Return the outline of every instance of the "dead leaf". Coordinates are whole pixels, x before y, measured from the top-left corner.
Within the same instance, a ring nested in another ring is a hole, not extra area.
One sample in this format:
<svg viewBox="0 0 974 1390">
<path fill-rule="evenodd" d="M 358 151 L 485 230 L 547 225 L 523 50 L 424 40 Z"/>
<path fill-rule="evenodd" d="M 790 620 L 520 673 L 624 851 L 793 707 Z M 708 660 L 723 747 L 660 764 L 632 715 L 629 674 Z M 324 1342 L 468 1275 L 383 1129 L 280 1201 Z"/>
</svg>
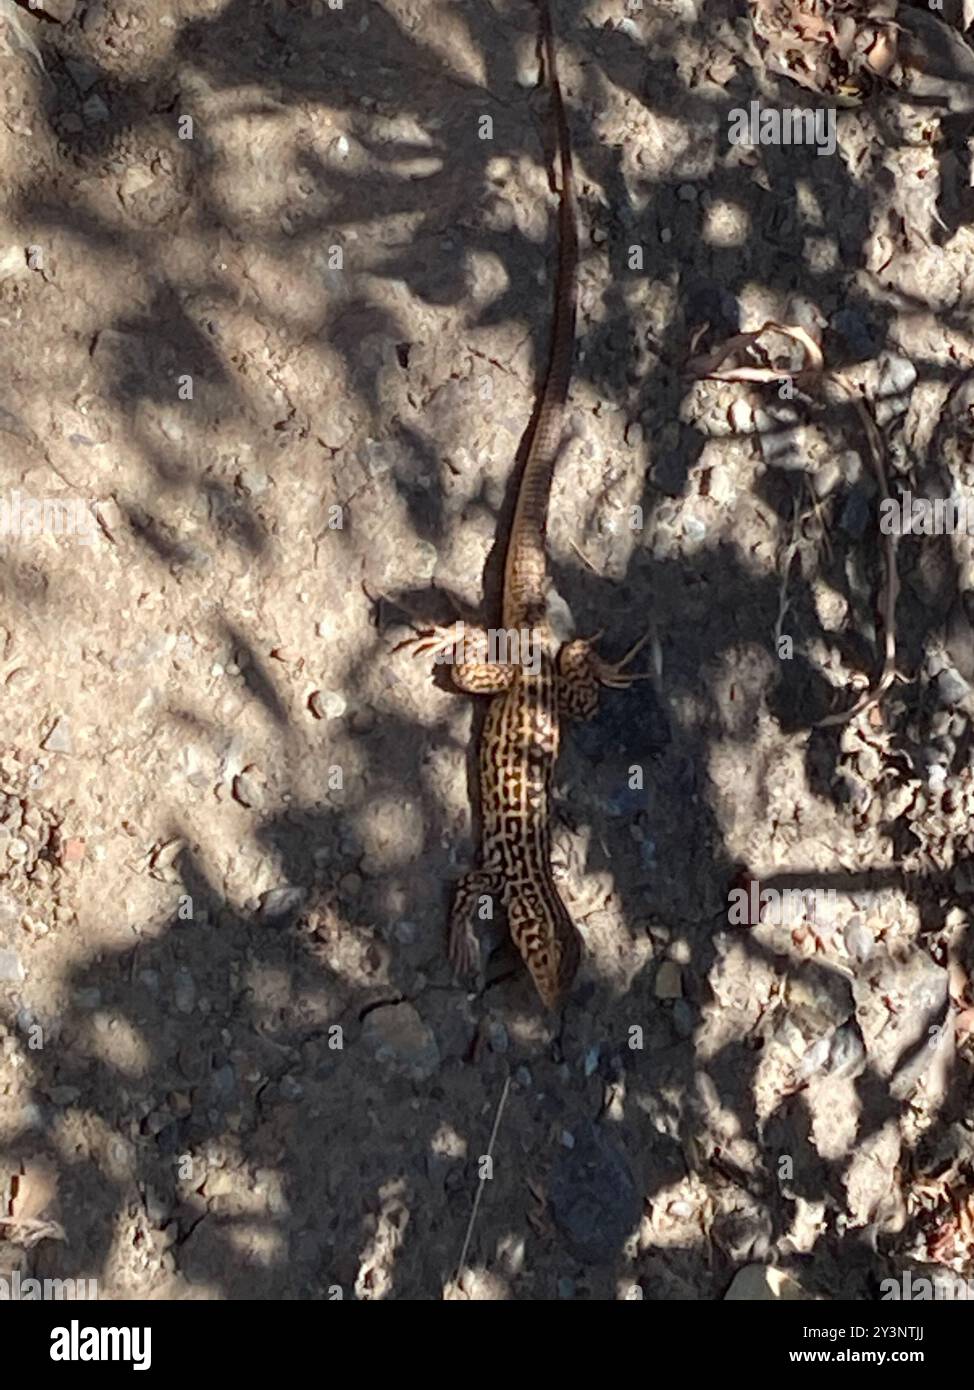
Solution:
<svg viewBox="0 0 974 1390">
<path fill-rule="evenodd" d="M 854 18 L 849 15 L 842 15 L 837 20 L 835 28 L 835 38 L 836 48 L 843 61 L 847 61 L 852 52 L 857 34 L 857 27 Z"/>
<path fill-rule="evenodd" d="M 885 29 L 879 31 L 873 44 L 866 54 L 866 60 L 870 68 L 880 76 L 885 76 L 891 69 L 897 58 L 897 44 L 895 31 L 891 29 Z"/>
<path fill-rule="evenodd" d="M 689 375 L 724 381 L 745 381 L 770 382 L 801 376 L 808 372 L 821 372 L 824 365 L 824 358 L 818 345 L 805 329 L 797 325 L 784 325 L 768 320 L 759 329 L 735 335 L 714 351 L 688 362 Z M 765 333 L 771 331 L 777 332 L 796 341 L 802 346 L 807 360 L 799 370 L 781 368 L 749 367 L 730 368 L 725 371 L 717 371 L 721 363 L 734 352 L 752 345 Z"/>
<path fill-rule="evenodd" d="M 4 1238 L 9 1242 L 29 1249 L 44 1239 L 66 1241 L 67 1237 L 63 1227 L 58 1222 L 45 1220 L 16 1221 L 10 1218 L 0 1218 L 0 1228 L 4 1233 Z"/>
</svg>

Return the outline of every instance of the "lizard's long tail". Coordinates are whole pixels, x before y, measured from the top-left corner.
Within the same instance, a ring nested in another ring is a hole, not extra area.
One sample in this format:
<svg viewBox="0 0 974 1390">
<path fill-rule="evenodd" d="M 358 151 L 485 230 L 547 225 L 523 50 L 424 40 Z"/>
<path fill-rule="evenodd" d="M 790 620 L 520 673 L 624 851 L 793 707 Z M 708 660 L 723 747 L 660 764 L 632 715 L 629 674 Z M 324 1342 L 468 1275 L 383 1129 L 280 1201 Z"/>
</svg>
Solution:
<svg viewBox="0 0 974 1390">
<path fill-rule="evenodd" d="M 534 414 L 513 520 L 504 578 L 504 626 L 516 627 L 537 622 L 544 605 L 546 581 L 544 538 L 552 476 L 563 429 L 564 412 L 574 357 L 576 275 L 578 246 L 570 136 L 559 82 L 553 30 L 548 0 L 540 0 L 541 30 L 545 65 L 552 96 L 560 163 L 559 238 L 558 263 L 550 353 L 543 389 Z"/>
</svg>

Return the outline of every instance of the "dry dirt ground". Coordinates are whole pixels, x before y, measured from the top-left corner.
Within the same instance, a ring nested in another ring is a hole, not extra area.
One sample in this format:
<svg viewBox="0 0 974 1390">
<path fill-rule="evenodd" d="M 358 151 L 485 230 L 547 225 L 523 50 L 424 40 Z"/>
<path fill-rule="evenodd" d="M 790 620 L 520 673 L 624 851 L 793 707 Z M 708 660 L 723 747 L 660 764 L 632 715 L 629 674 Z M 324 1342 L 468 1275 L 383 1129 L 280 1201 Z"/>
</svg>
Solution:
<svg viewBox="0 0 974 1390">
<path fill-rule="evenodd" d="M 913 537 L 898 544 L 895 681 L 878 706 L 842 725 L 817 726 L 880 676 L 887 551 L 877 525 L 880 477 L 855 391 L 875 418 L 889 490 L 931 496 L 968 488 L 974 472 L 974 236 L 971 225 L 971 108 L 962 79 L 895 71 L 837 107 L 782 72 L 744 0 L 560 0 L 555 9 L 578 180 L 582 255 L 572 442 L 557 476 L 548 534 L 553 571 L 583 633 L 605 628 L 608 655 L 651 629 L 646 683 L 606 695 L 596 721 L 570 732 L 558 774 L 557 868 L 586 950 L 563 1024 L 549 1018 L 501 945 L 479 993 L 454 984 L 443 953 L 450 884 L 471 861 L 472 706 L 396 645 L 417 621 L 486 613 L 495 537 L 548 339 L 554 247 L 550 106 L 536 79 L 534 6 L 516 0 L 44 0 L 42 14 L 0 3 L 0 493 L 8 509 L 48 499 L 81 506 L 0 536 L 0 1271 L 96 1278 L 102 1298 L 716 1298 L 768 1284 L 817 1296 L 873 1298 L 883 1277 L 908 1268 L 974 1275 L 972 1053 L 974 550 L 968 536 Z M 781 398 L 794 340 L 755 344 L 736 364 L 773 365 L 775 381 L 695 379 L 687 363 L 768 320 L 805 327 L 825 361 Z M 837 109 L 837 150 L 730 143 L 728 113 L 751 102 Z M 812 920 L 730 922 L 728 892 L 748 883 L 827 891 Z M 458 1287 L 451 1286 L 500 1100 L 492 1163 Z M 933 19 L 962 42 L 964 11 Z"/>
</svg>

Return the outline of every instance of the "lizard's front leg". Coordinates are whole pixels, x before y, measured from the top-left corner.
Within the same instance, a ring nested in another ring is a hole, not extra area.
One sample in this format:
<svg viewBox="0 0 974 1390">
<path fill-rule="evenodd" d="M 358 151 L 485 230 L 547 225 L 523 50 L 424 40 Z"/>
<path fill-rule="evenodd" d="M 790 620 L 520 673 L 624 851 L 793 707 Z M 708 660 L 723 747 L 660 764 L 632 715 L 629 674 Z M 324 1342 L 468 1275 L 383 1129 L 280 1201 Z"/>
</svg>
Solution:
<svg viewBox="0 0 974 1390">
<path fill-rule="evenodd" d="M 487 632 L 481 628 L 472 628 L 460 622 L 449 626 L 434 628 L 408 641 L 415 655 L 432 655 L 437 664 L 449 666 L 451 679 L 456 688 L 466 693 L 493 695 L 502 693 L 510 687 L 515 675 L 515 666 L 488 661 L 489 641 Z"/>
<path fill-rule="evenodd" d="M 624 670 L 649 639 L 651 633 L 646 633 L 617 663 L 606 662 L 595 652 L 594 643 L 597 639 L 577 639 L 564 644 L 559 651 L 557 666 L 557 693 L 559 712 L 566 717 L 585 720 L 591 718 L 598 708 L 600 686 L 616 689 L 627 689 L 633 682 L 652 678 L 647 674 L 631 674 Z"/>
</svg>

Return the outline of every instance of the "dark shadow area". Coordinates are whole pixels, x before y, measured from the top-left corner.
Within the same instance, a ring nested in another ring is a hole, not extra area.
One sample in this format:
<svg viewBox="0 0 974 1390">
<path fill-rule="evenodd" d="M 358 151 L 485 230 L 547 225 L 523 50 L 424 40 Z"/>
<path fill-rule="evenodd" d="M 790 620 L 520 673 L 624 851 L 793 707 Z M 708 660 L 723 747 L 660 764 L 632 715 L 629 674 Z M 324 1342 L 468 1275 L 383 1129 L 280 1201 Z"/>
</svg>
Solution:
<svg viewBox="0 0 974 1390">
<path fill-rule="evenodd" d="M 732 161 L 725 135 L 732 108 L 768 100 L 767 78 L 738 61 L 724 84 L 687 71 L 685 27 L 653 25 L 650 46 L 627 27 L 593 30 L 580 3 L 557 4 L 583 229 L 575 417 L 619 415 L 612 467 L 640 479 L 641 535 L 610 580 L 565 557 L 551 562 L 580 632 L 607 628 L 602 650 L 625 651 L 652 620 L 662 674 L 629 693 L 607 693 L 593 723 L 570 730 L 558 773 L 557 810 L 579 851 L 578 875 L 605 889 L 584 907 L 589 962 L 559 1028 L 548 1030 L 524 973 L 493 962 L 489 989 L 471 1000 L 450 978 L 442 941 L 452 880 L 474 861 L 471 843 L 436 781 L 436 767 L 465 755 L 470 799 L 477 789 L 475 710 L 471 740 L 458 747 L 457 724 L 417 718 L 405 690 L 383 708 L 379 730 L 321 721 L 320 787 L 254 822 L 275 886 L 234 902 L 189 818 L 173 832 L 186 842 L 169 866 L 151 865 L 177 905 L 161 922 L 131 922 L 133 942 L 67 969 L 41 1050 L 20 1049 L 32 1112 L 4 1145 L 8 1162 L 51 1157 L 58 1169 L 66 1243 L 45 1242 L 34 1255 L 37 1274 L 111 1276 L 122 1240 L 144 1247 L 147 1265 L 223 1297 L 436 1299 L 456 1272 L 483 1152 L 505 1079 L 512 1078 L 497 1152 L 467 1264 L 497 1269 L 525 1297 L 617 1298 L 620 1278 L 639 1282 L 646 1298 L 721 1298 L 737 1268 L 775 1256 L 817 1293 L 872 1299 L 923 1219 L 904 1216 L 894 1236 L 849 1228 L 837 1216 L 853 1156 L 822 1159 L 807 1090 L 822 1068 L 761 1116 L 760 1065 L 777 1005 L 742 1014 L 745 1033 L 701 1046 L 703 1026 L 718 1006 L 711 982 L 731 939 L 756 970 L 847 1009 L 853 1050 L 857 999 L 841 971 L 771 951 L 754 933 L 726 926 L 738 856 L 714 792 L 718 755 L 755 747 L 763 720 L 785 735 L 809 732 L 802 754 L 807 794 L 851 829 L 875 832 L 889 864 L 867 870 L 790 868 L 764 881 L 848 894 L 901 890 L 924 924 L 917 951 L 943 946 L 949 908 L 974 904 L 974 852 L 935 864 L 924 825 L 905 810 L 876 830 L 844 729 L 812 727 L 826 714 L 852 705 L 851 671 L 875 681 L 883 662 L 877 496 L 853 407 L 808 392 L 789 403 L 836 451 L 860 456 L 827 493 L 816 493 L 814 469 L 775 463 L 773 420 L 757 441 L 765 463 L 754 489 L 782 562 L 763 572 L 747 543 L 705 531 L 694 546 L 662 543 L 676 506 L 702 484 L 710 388 L 689 381 L 685 364 L 749 325 L 758 284 L 763 302 L 817 306 L 828 369 L 854 369 L 896 349 L 892 328 L 906 298 L 862 265 L 883 185 L 804 148 L 758 147 L 750 165 Z M 10 217 L 63 233 L 95 254 L 146 261 L 146 297 L 90 345 L 94 385 L 130 424 L 127 445 L 140 462 L 140 495 L 117 501 L 146 573 L 159 565 L 190 586 L 208 553 L 270 576 L 287 541 L 268 525 L 260 488 L 272 493 L 302 468 L 349 524 L 318 535 L 329 565 L 359 579 L 378 622 L 372 643 L 330 676 L 336 689 L 364 691 L 377 664 L 397 695 L 387 618 L 490 620 L 499 610 L 503 547 L 515 501 L 517 444 L 546 364 L 555 221 L 539 241 L 510 205 L 499 159 L 539 170 L 549 143 L 547 97 L 519 87 L 521 46 L 533 33 L 533 6 L 464 0 L 451 8 L 456 65 L 384 5 L 361 11 L 363 26 L 322 6 L 235 0 L 181 27 L 128 81 L 89 57 L 83 28 L 38 37 L 51 81 L 37 88 L 64 159 L 84 174 L 156 138 L 173 152 L 158 220 L 64 199 L 57 170 L 11 192 Z M 925 776 L 935 744 L 951 778 L 970 766 L 970 727 L 954 735 L 929 653 L 973 633 L 955 552 L 945 538 L 914 538 L 898 546 L 897 665 L 901 678 L 883 702 L 884 779 Z M 341 363 L 354 430 L 337 410 L 316 415 L 272 352 L 245 360 L 226 347 L 223 328 L 244 305 L 214 255 L 204 278 L 181 285 L 166 257 L 167 230 L 183 217 L 217 237 L 224 266 L 246 251 L 268 257 L 281 303 L 265 288 L 246 304 L 262 326 Z M 972 368 L 914 357 L 915 387 L 948 387 L 930 438 L 906 438 L 905 411 L 882 424 L 892 491 L 949 494 L 974 444 L 967 394 Z M 227 190 L 215 110 L 239 116 L 306 108 L 307 146 L 277 151 L 294 199 L 271 216 L 234 208 Z M 365 526 L 395 501 L 405 525 L 401 545 L 447 552 L 460 524 L 484 516 L 495 538 L 473 612 L 459 563 L 445 577 L 383 591 Z M 864 1056 L 855 1076 L 856 1149 L 901 1120 L 914 1093 L 901 1083 L 953 1009 L 914 1010 L 912 1036 L 887 1075 Z M 682 122 L 692 175 L 633 178 L 625 148 L 604 139 L 600 113 L 609 92 L 669 123 Z M 297 747 L 283 688 L 228 589 L 214 621 L 282 757 Z M 896 1172 L 941 1172 L 952 1161 L 971 1186 L 970 1062 L 958 1053 L 919 1152 L 905 1152 Z M 645 1241 L 634 1260 L 622 1248 L 649 1209 L 690 1176 L 727 1200 L 682 1241 Z M 375 805 L 416 803 L 424 842 L 418 850 L 385 846 L 386 868 L 364 823 Z M 564 1210 L 583 1186 L 563 1136 L 585 1133 L 598 1202 L 605 1202 L 588 1246 Z M 484 458 L 474 372 L 515 379 L 514 403 L 489 415 L 514 450 Z M 235 420 L 267 475 L 256 488 L 241 457 L 212 459 L 198 446 L 206 425 Z M 604 904 L 612 894 L 645 963 L 628 982 L 594 947 L 611 939 Z M 440 311 L 475 343 L 449 373 L 409 312 Z M 42 611 L 44 572 L 0 554 L 0 594 Z M 805 1253 L 786 1247 L 798 1201 L 826 1204 L 823 1228 Z M 730 41 L 745 9 L 727 0 L 704 4 L 695 27 Z M 721 246 L 708 234 L 714 204 L 747 214 L 744 244 Z M 177 500 L 200 505 L 201 538 L 188 539 L 166 513 Z M 604 557 L 595 506 L 568 530 Z M 834 258 L 811 254 L 808 205 L 834 242 Z M 484 362 L 485 328 L 525 350 Z M 661 961 L 681 966 L 680 996 L 656 990 Z M 774 645 L 786 580 L 792 657 Z M 970 287 L 942 322 L 967 334 Z M 174 703 L 167 715 L 187 729 L 202 726 L 200 712 Z M 537 1281 L 512 1249 L 524 1241 L 544 1262 Z M 320 258 L 337 244 L 345 256 L 340 284 Z M 957 158 L 961 119 L 950 123 L 941 159 Z M 748 398 L 769 413 L 780 402 L 775 385 Z M 25 1021 L 5 1004 L 8 1035 L 21 1042 Z M 174 141 L 174 122 L 193 117 L 195 138 Z M 808 97 L 774 79 L 782 105 Z M 964 200 L 949 200 L 948 228 L 960 226 Z M 824 609 L 838 603 L 846 620 L 827 627 Z M 974 977 L 968 931 L 960 963 Z M 183 413 L 176 385 L 195 385 Z"/>
</svg>

